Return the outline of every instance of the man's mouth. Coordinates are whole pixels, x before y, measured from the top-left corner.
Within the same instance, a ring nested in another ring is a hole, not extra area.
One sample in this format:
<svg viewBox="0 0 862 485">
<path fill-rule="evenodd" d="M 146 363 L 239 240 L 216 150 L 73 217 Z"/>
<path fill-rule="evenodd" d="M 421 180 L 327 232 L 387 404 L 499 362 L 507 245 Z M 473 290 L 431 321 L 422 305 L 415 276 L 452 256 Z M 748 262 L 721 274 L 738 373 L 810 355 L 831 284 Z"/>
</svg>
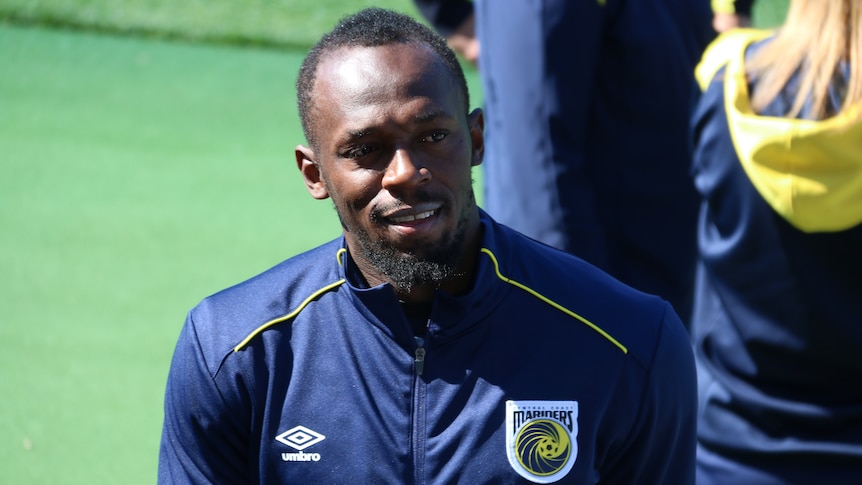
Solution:
<svg viewBox="0 0 862 485">
<path fill-rule="evenodd" d="M 429 210 L 413 215 L 407 215 L 395 217 L 391 217 L 390 220 L 395 223 L 400 224 L 405 223 L 412 222 L 425 219 L 435 214 L 436 210 Z"/>
<path fill-rule="evenodd" d="M 431 218 L 440 215 L 442 204 L 437 202 L 423 202 L 410 206 L 402 206 L 398 209 L 393 209 L 380 212 L 378 219 L 390 225 L 407 226 L 419 225 Z"/>
</svg>

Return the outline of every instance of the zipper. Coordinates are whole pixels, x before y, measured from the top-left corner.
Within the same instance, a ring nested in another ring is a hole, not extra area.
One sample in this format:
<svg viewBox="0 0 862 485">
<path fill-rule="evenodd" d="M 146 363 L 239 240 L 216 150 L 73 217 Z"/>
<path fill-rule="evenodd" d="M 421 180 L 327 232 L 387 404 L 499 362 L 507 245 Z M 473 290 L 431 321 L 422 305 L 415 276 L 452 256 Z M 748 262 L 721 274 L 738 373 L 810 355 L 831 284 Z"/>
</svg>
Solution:
<svg viewBox="0 0 862 485">
<path fill-rule="evenodd" d="M 415 372 L 417 376 L 423 375 L 426 352 L 424 346 L 424 338 L 416 336 L 414 337 L 416 345 L 414 356 L 414 366 Z"/>
<path fill-rule="evenodd" d="M 425 340 L 421 337 L 416 336 L 414 339 L 416 346 L 414 353 L 414 386 L 412 435 L 414 475 L 414 484 L 420 485 L 426 483 L 425 476 L 425 450 L 426 446 L 425 439 L 425 413 L 426 389 L 425 384 L 421 377 L 423 373 L 426 355 Z"/>
</svg>

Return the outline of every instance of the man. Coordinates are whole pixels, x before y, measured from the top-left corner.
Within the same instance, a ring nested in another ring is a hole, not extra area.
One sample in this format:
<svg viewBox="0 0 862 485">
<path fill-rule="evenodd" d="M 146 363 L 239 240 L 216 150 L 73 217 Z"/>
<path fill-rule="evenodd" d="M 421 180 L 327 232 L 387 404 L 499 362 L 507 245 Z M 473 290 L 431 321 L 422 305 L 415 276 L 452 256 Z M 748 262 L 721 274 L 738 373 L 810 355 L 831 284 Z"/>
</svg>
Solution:
<svg viewBox="0 0 862 485">
<path fill-rule="evenodd" d="M 178 343 L 168 381 L 159 469 L 161 483 L 615 483 L 684 484 L 693 482 L 696 394 L 692 355 L 682 324 L 666 302 L 627 287 L 577 258 L 535 242 L 493 221 L 475 205 L 470 169 L 483 161 L 483 114 L 479 109 L 471 111 L 463 71 L 442 38 L 404 15 L 371 8 L 343 20 L 313 48 L 303 64 L 297 84 L 300 113 L 308 145 L 296 147 L 296 160 L 311 196 L 332 199 L 344 230 L 341 238 L 290 259 L 251 280 L 207 298 L 190 313 Z"/>
<path fill-rule="evenodd" d="M 487 162 L 484 169 L 484 209 L 500 222 L 542 242 L 577 255 L 633 287 L 667 298 L 685 321 L 690 315 L 696 253 L 696 223 L 698 200 L 689 173 L 691 155 L 689 122 L 698 94 L 693 72 L 705 46 L 714 36 L 710 0 L 414 0 L 420 11 L 467 60 L 476 58 L 485 96 Z"/>
</svg>

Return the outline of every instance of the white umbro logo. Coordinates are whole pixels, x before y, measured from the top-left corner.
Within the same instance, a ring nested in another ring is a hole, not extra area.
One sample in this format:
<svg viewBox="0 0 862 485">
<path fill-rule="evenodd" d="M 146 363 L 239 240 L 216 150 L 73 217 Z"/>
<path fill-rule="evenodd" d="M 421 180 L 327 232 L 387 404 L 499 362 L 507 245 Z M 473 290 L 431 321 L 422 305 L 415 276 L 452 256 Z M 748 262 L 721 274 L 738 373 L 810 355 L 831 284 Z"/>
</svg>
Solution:
<svg viewBox="0 0 862 485">
<path fill-rule="evenodd" d="M 303 426 L 297 426 L 277 436 L 276 440 L 297 450 L 301 451 L 324 440 L 325 436 Z"/>
</svg>

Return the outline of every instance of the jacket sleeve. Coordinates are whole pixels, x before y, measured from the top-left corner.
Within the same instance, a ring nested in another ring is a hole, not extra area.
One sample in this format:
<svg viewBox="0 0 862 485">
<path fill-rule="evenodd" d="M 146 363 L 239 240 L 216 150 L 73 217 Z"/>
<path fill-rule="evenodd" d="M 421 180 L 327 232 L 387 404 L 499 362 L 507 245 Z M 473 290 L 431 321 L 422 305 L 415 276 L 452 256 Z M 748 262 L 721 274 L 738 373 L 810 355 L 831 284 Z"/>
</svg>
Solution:
<svg viewBox="0 0 862 485">
<path fill-rule="evenodd" d="M 443 36 L 447 37 L 453 33 L 469 16 L 473 14 L 473 2 L 466 0 L 414 0 L 414 3 L 422 16 L 433 26 L 435 30 Z"/>
<path fill-rule="evenodd" d="M 652 363 L 649 367 L 637 418 L 631 431 L 630 440 L 621 448 L 599 482 L 606 484 L 694 485 L 695 480 L 697 390 L 695 364 L 692 350 L 688 335 L 679 319 L 667 303 L 665 315 Z"/>
<path fill-rule="evenodd" d="M 158 470 L 158 483 L 164 484 L 221 483 L 250 483 L 248 473 L 251 465 L 246 454 L 248 439 L 247 432 L 241 424 L 243 415 L 248 414 L 248 407 L 230 405 L 241 393 L 234 389 L 225 392 L 220 388 L 202 349 L 191 313 L 181 333 L 176 347 L 168 377 L 164 409 L 164 422 L 161 440 Z"/>
<path fill-rule="evenodd" d="M 487 108 L 485 121 L 489 136 L 486 141 L 486 205 L 492 213 L 503 210 L 508 224 L 535 238 L 573 253 L 601 267 L 609 267 L 607 244 L 599 215 L 599 204 L 586 149 L 600 124 L 591 119 L 591 106 L 604 100 L 595 87 L 597 75 L 605 76 L 605 68 L 598 69 L 609 24 L 618 16 L 619 1 L 609 0 L 601 6 L 598 2 L 561 0 L 542 2 L 515 0 L 504 2 L 482 2 L 476 5 L 477 30 L 482 47 L 479 62 Z M 631 78 L 631 72 L 614 73 L 616 79 Z M 523 177 L 524 170 L 530 172 L 530 177 Z"/>
<path fill-rule="evenodd" d="M 549 89 L 557 96 L 556 106 L 549 106 L 549 141 L 554 151 L 549 157 L 565 159 L 563 164 L 556 164 L 559 175 L 558 186 L 566 189 L 559 191 L 560 205 L 567 213 L 558 224 L 569 229 L 570 233 L 584 236 L 572 237 L 565 249 L 603 268 L 610 268 L 609 253 L 604 224 L 600 219 L 600 205 L 596 191 L 600 189 L 594 181 L 588 147 L 597 145 L 589 140 L 596 134 L 591 127 L 599 122 L 591 116 L 594 101 L 604 102 L 606 96 L 600 93 L 605 87 L 599 87 L 600 76 L 607 76 L 607 67 L 598 67 L 608 45 L 609 26 L 620 2 L 609 2 L 602 5 L 598 2 L 577 1 L 564 4 L 564 20 L 549 33 L 545 45 L 550 83 L 556 83 Z M 619 72 L 619 76 L 632 76 L 630 72 Z M 598 111 L 607 107 L 599 104 Z"/>
</svg>

